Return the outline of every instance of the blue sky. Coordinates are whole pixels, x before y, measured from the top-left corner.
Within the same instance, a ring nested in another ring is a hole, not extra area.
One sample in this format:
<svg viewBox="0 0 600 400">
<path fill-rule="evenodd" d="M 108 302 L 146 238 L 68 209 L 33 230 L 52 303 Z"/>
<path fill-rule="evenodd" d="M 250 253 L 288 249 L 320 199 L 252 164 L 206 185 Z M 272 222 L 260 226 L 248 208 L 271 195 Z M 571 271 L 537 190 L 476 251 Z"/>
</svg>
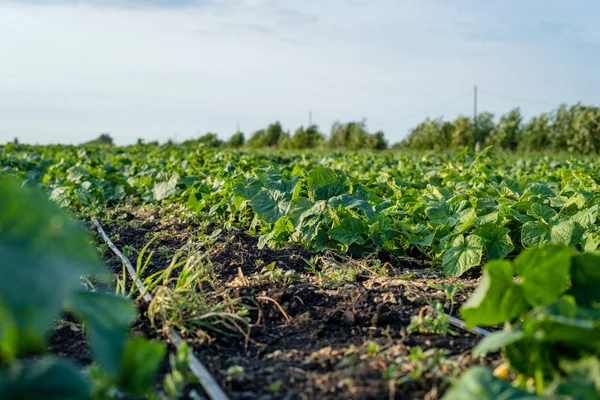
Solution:
<svg viewBox="0 0 600 400">
<path fill-rule="evenodd" d="M 235 131 L 237 123 L 246 134 L 279 119 L 287 130 L 307 123 L 310 109 L 316 122 L 326 133 L 335 120 L 348 121 L 366 118 L 370 130 L 383 129 L 390 142 L 398 141 L 427 116 L 451 118 L 472 112 L 472 86 L 479 85 L 479 109 L 499 114 L 519 105 L 526 116 L 549 110 L 561 102 L 600 104 L 600 2 L 593 0 L 506 0 L 498 2 L 470 0 L 170 0 L 5 0 L 0 3 L 0 143 L 16 138 L 29 143 L 79 143 L 109 131 L 119 144 L 136 142 L 137 138 L 165 141 L 172 137 L 180 141 L 212 130 L 225 139 Z"/>
</svg>

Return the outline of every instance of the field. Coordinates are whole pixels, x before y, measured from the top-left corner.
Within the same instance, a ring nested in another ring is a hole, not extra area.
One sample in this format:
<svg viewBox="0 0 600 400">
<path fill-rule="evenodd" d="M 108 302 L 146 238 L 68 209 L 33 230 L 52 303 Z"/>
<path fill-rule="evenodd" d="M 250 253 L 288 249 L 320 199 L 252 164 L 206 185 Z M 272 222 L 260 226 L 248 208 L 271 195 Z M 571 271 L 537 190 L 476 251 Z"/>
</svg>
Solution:
<svg viewBox="0 0 600 400">
<path fill-rule="evenodd" d="M 137 304 L 138 317 L 125 318 L 128 334 L 150 338 L 158 346 L 171 328 L 179 333 L 231 399 L 521 398 L 598 398 L 600 394 L 600 296 L 596 288 L 600 285 L 600 224 L 598 220 L 600 164 L 595 157 L 575 157 L 495 154 L 492 149 L 446 154 L 387 152 L 253 152 L 139 144 L 127 147 L 29 146 L 10 144 L 0 148 L 0 176 L 16 178 L 22 186 L 41 189 L 52 202 L 71 213 L 92 235 L 70 235 L 63 223 L 50 234 L 30 222 L 47 207 L 44 199 L 0 200 L 0 242 L 49 255 L 59 242 L 69 248 L 59 254 L 81 259 L 76 250 L 93 240 L 94 254 L 111 273 L 109 281 L 87 279 L 88 293 L 115 292 Z M 157 368 L 140 391 L 122 384 L 126 362 L 118 360 L 113 379 L 92 379 L 93 398 L 136 398 L 123 395 L 152 393 L 153 398 L 203 398 L 203 387 L 186 375 L 174 356 L 169 360 L 157 350 Z M 96 365 L 110 370 L 95 344 L 94 312 L 87 313 L 76 303 L 54 323 L 45 344 L 51 354 L 69 357 L 81 368 Z M 121 259 L 105 244 L 94 219 L 136 268 L 152 299 L 148 305 L 127 275 Z M 53 246 L 22 245 L 28 236 L 54 239 Z M 1 362 L 20 359 L 20 350 L 5 351 Z M 10 297 L 0 297 L 0 311 L 10 316 Z M 468 329 L 450 324 L 450 316 L 464 320 Z M 490 333 L 484 338 L 468 328 L 482 327 Z M 0 280 L 23 278 L 5 271 Z M 51 214 L 37 219 L 56 225 Z M 16 191 L 17 184 L 5 184 L 4 189 Z"/>
</svg>

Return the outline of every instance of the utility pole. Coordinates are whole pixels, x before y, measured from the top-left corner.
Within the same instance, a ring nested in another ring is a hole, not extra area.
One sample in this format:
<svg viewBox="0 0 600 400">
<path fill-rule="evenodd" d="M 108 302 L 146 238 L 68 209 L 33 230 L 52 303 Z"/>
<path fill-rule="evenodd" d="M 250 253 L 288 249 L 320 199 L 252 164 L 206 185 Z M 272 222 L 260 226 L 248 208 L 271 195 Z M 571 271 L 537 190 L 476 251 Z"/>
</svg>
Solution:
<svg viewBox="0 0 600 400">
<path fill-rule="evenodd" d="M 477 108 L 478 104 L 477 91 L 477 85 L 475 85 L 474 88 L 474 117 L 473 121 L 474 127 L 474 131 L 475 147 L 477 148 L 481 146 L 478 133 L 478 120 L 477 122 L 478 116 L 478 112 Z"/>
<path fill-rule="evenodd" d="M 236 133 L 239 132 L 240 132 L 240 126 L 239 122 L 237 122 L 236 129 Z"/>
<path fill-rule="evenodd" d="M 309 128 L 312 124 L 312 111 L 309 111 Z"/>
</svg>

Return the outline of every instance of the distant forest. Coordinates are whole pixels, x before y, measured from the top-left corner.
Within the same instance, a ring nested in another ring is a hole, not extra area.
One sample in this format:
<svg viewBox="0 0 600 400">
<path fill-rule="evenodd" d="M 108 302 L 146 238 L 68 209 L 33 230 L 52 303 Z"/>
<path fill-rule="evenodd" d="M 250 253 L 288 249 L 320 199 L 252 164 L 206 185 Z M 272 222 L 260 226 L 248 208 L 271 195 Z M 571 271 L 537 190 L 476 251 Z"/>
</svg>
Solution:
<svg viewBox="0 0 600 400">
<path fill-rule="evenodd" d="M 451 122 L 442 118 L 428 118 L 412 129 L 406 139 L 392 145 L 391 149 L 405 149 L 443 151 L 450 149 L 475 148 L 485 146 L 493 146 L 498 149 L 508 151 L 531 152 L 535 151 L 564 152 L 583 154 L 600 154 L 600 107 L 588 106 L 579 103 L 571 106 L 563 105 L 548 113 L 543 113 L 525 121 L 519 108 L 515 108 L 495 119 L 493 114 L 488 112 L 480 113 L 477 117 L 459 116 Z M 390 147 L 382 131 L 369 132 L 364 119 L 345 123 L 335 122 L 331 128 L 328 136 L 319 130 L 318 125 L 302 126 L 292 132 L 284 130 L 280 122 L 274 122 L 266 128 L 253 132 L 248 139 L 242 132 L 236 132 L 227 140 L 221 140 L 216 133 L 209 133 L 183 142 L 183 146 L 200 146 L 214 148 L 285 149 L 303 150 L 312 149 L 383 150 Z M 112 144 L 112 138 L 107 134 L 102 134 L 99 138 L 85 144 Z"/>
</svg>

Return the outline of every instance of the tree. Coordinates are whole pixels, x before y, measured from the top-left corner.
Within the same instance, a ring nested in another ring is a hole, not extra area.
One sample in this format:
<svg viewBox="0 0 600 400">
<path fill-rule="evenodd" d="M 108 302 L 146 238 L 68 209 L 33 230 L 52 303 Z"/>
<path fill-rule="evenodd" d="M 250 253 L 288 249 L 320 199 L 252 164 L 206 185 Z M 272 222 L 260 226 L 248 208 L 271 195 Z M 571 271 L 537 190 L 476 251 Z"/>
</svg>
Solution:
<svg viewBox="0 0 600 400">
<path fill-rule="evenodd" d="M 513 151 L 516 150 L 521 140 L 522 131 L 522 117 L 519 108 L 515 108 L 508 113 L 501 116 L 499 121 L 486 140 L 486 144 L 494 146 L 501 149 Z"/>
<path fill-rule="evenodd" d="M 476 122 L 474 138 L 474 146 L 477 146 L 483 144 L 493 131 L 495 127 L 494 119 L 494 115 L 488 112 L 484 112 L 477 115 Z"/>
<path fill-rule="evenodd" d="M 387 148 L 387 142 L 382 131 L 371 134 L 367 131 L 365 119 L 358 121 L 353 121 L 343 124 L 341 122 L 337 121 L 332 125 L 330 137 L 328 141 L 328 146 L 332 148 L 338 148 L 354 150 L 367 149 L 382 149 Z"/>
<path fill-rule="evenodd" d="M 227 143 L 227 147 L 232 148 L 240 148 L 244 146 L 245 142 L 245 137 L 243 133 L 244 132 L 238 131 L 231 136 Z"/>
<path fill-rule="evenodd" d="M 262 129 L 254 133 L 247 142 L 247 146 L 251 148 L 263 148 L 267 147 L 272 148 L 277 147 L 280 137 L 283 132 L 282 124 L 278 121 L 269 125 L 266 130 Z"/>
<path fill-rule="evenodd" d="M 367 148 L 374 150 L 384 150 L 388 148 L 388 143 L 386 139 L 385 138 L 383 131 L 378 131 L 368 136 L 367 141 Z"/>
<path fill-rule="evenodd" d="M 220 147 L 225 143 L 218 138 L 217 134 L 209 132 L 197 138 L 184 141 L 183 144 L 185 146 L 197 146 L 211 148 L 216 148 Z"/>
<path fill-rule="evenodd" d="M 84 143 L 84 145 L 104 145 L 113 146 L 114 144 L 113 140 L 109 133 L 101 133 L 99 137 L 93 140 Z"/>
<path fill-rule="evenodd" d="M 436 150 L 438 151 L 447 149 L 451 146 L 453 130 L 454 128 L 452 123 L 443 121 L 441 117 L 434 119 L 428 118 L 411 130 L 407 139 L 407 146 L 414 149 L 427 150 Z"/>
<path fill-rule="evenodd" d="M 550 121 L 550 116 L 547 114 L 541 114 L 540 116 L 534 117 L 524 125 L 521 140 L 518 146 L 519 150 L 528 152 L 535 151 L 540 151 L 548 149 L 550 145 L 551 130 Z"/>
<path fill-rule="evenodd" d="M 475 139 L 473 123 L 471 118 L 464 116 L 459 116 L 454 120 L 453 124 L 451 146 L 457 148 L 462 148 L 466 146 L 472 147 L 475 143 Z"/>
<path fill-rule="evenodd" d="M 295 149 L 313 149 L 320 146 L 324 142 L 324 137 L 319 131 L 317 126 L 313 124 L 313 125 L 308 126 L 305 130 L 304 126 L 299 127 L 295 132 L 291 138 L 289 138 L 288 148 Z"/>
</svg>

